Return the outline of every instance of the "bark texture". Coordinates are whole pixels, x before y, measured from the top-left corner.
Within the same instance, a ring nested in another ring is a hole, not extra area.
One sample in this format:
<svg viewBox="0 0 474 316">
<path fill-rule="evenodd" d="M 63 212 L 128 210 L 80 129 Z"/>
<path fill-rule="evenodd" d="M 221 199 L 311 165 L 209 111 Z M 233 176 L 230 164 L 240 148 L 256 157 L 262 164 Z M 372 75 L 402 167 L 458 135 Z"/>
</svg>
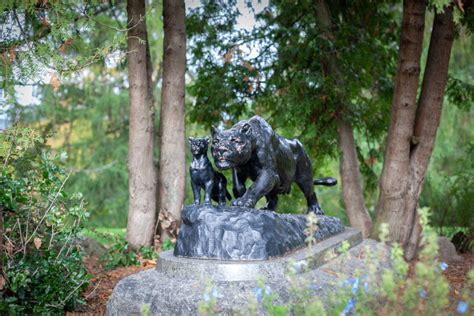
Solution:
<svg viewBox="0 0 474 316">
<path fill-rule="evenodd" d="M 411 228 L 405 225 L 406 221 L 413 222 L 414 212 L 405 208 L 405 201 L 409 188 L 409 180 L 410 172 L 409 167 L 410 151 L 417 105 L 416 100 L 420 68 L 420 59 L 423 43 L 424 21 L 426 6 L 426 0 L 405 0 L 403 6 L 403 14 L 398 66 L 395 82 L 394 95 L 392 103 L 391 119 L 384 159 L 384 163 L 379 185 L 380 192 L 376 212 L 376 217 L 373 229 L 374 238 L 378 236 L 380 223 L 389 223 L 389 240 L 405 244 L 411 232 Z"/>
<path fill-rule="evenodd" d="M 147 48 L 145 44 L 139 42 L 139 39 L 147 41 L 147 34 L 145 20 L 145 0 L 131 0 L 127 2 L 128 24 L 130 28 L 128 32 L 128 46 L 129 98 L 130 112 L 128 164 L 129 178 L 129 207 L 127 229 L 127 239 L 131 248 L 136 248 L 142 245 L 151 245 L 153 240 L 156 217 L 156 173 L 153 161 L 154 121 L 154 113 L 153 104 L 150 92 L 151 88 L 149 81 L 148 69 L 150 62 L 147 57 Z"/>
<path fill-rule="evenodd" d="M 430 42 L 427 60 L 423 81 L 422 88 L 417 110 L 414 129 L 414 137 L 415 143 L 412 147 L 410 158 L 410 164 L 411 180 L 409 195 L 406 208 L 416 212 L 418 202 L 434 145 L 442 111 L 443 99 L 448 76 L 449 63 L 454 36 L 454 25 L 452 13 L 452 7 L 447 7 L 444 13 L 435 15 Z M 405 255 L 407 259 L 411 259 L 415 256 L 418 244 L 421 228 L 416 218 L 414 222 L 405 224 L 412 226 L 410 238 L 406 247 Z"/>
<path fill-rule="evenodd" d="M 423 36 L 422 18 L 424 18 L 425 3 L 405 1 L 404 6 L 404 17 L 400 50 L 399 69 L 397 75 L 388 141 L 380 184 L 380 191 L 374 235 L 382 222 L 388 223 L 390 232 L 389 241 L 398 242 L 405 248 L 405 256 L 409 261 L 416 255 L 421 228 L 416 211 L 418 202 L 434 144 L 442 110 L 443 97 L 447 79 L 449 62 L 454 34 L 454 27 L 452 17 L 452 8 L 448 7 L 444 13 L 435 15 L 421 93 L 417 107 L 415 101 L 418 84 L 419 60 L 422 46 Z"/>
<path fill-rule="evenodd" d="M 340 171 L 345 209 L 351 225 L 361 230 L 364 237 L 368 236 L 370 232 L 372 223 L 370 216 L 365 205 L 357 155 L 353 132 L 352 124 L 342 117 L 342 111 L 338 114 L 337 125 L 337 129 L 339 136 L 340 160 Z M 316 15 L 317 19 L 329 38 L 334 38 L 331 30 L 332 26 L 332 22 L 330 13 L 326 3 L 322 0 L 315 1 Z M 328 75 L 333 75 L 340 86 L 344 85 L 343 80 L 333 56 L 329 56 L 327 62 Z"/>
<path fill-rule="evenodd" d="M 361 230 L 364 237 L 365 238 L 369 236 L 372 224 L 371 219 L 365 205 L 364 197 L 360 177 L 359 165 L 353 133 L 352 127 L 350 123 L 345 121 L 341 118 L 338 118 L 337 122 L 339 138 L 340 156 L 340 171 L 344 203 L 347 215 L 348 215 L 351 226 L 355 227 Z"/>
<path fill-rule="evenodd" d="M 162 101 L 160 116 L 160 144 L 159 183 L 159 214 L 160 221 L 159 228 L 160 238 L 162 242 L 167 238 L 174 238 L 176 229 L 180 220 L 180 213 L 184 202 L 185 192 L 185 153 L 186 149 L 185 144 L 184 108 L 185 94 L 186 43 L 185 28 L 185 5 L 183 0 L 164 0 L 163 5 L 164 27 L 164 45 L 163 68 Z"/>
</svg>

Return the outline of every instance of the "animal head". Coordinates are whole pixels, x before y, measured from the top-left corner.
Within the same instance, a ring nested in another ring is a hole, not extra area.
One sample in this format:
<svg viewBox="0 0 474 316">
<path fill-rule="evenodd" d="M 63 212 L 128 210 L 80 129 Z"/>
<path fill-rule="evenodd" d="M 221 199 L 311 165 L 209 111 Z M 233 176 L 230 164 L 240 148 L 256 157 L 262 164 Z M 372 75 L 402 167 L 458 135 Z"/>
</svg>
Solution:
<svg viewBox="0 0 474 316">
<path fill-rule="evenodd" d="M 189 137 L 188 139 L 190 146 L 191 151 L 193 155 L 206 154 L 207 152 L 208 147 L 209 143 L 209 139 L 208 137 L 202 138 L 195 138 Z"/>
<path fill-rule="evenodd" d="M 252 128 L 249 123 L 245 122 L 237 124 L 229 130 L 220 131 L 213 127 L 211 131 L 212 137 L 211 152 L 218 169 L 227 169 L 244 164 L 250 160 L 253 149 L 252 140 Z"/>
</svg>

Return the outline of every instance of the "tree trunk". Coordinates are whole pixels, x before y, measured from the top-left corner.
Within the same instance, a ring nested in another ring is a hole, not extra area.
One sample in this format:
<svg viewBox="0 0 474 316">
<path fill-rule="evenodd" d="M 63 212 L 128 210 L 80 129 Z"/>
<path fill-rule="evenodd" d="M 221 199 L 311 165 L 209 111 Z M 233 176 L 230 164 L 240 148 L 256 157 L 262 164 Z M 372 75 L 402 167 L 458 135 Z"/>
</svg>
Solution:
<svg viewBox="0 0 474 316">
<path fill-rule="evenodd" d="M 153 240 L 156 217 L 156 173 L 153 161 L 154 115 L 153 103 L 150 94 L 150 86 L 148 78 L 148 69 L 147 47 L 138 40 L 147 41 L 147 35 L 145 19 L 145 0 L 129 0 L 127 4 L 128 24 L 130 28 L 128 32 L 128 69 L 130 114 L 128 163 L 129 179 L 129 207 L 127 229 L 127 240 L 132 248 L 136 248 L 142 245 L 151 245 Z"/>
<path fill-rule="evenodd" d="M 184 202 L 185 188 L 185 136 L 184 115 L 185 79 L 186 58 L 185 53 L 186 46 L 185 27 L 185 5 L 183 0 L 164 0 L 163 5 L 164 27 L 164 45 L 163 68 L 162 101 L 160 116 L 160 145 L 159 182 L 159 212 L 160 224 L 159 230 L 161 243 L 168 238 L 174 238 L 180 221 L 180 213 Z"/>
<path fill-rule="evenodd" d="M 404 72 L 404 68 L 400 66 L 397 77 L 388 142 L 380 185 L 380 194 L 375 229 L 383 222 L 388 223 L 390 232 L 389 241 L 398 242 L 405 248 L 405 258 L 409 260 L 413 259 L 417 252 L 421 228 L 416 210 L 434 144 L 442 110 L 442 105 L 447 78 L 449 62 L 454 35 L 454 27 L 452 13 L 452 7 L 448 7 L 444 13 L 435 15 L 421 92 L 417 108 L 412 108 L 412 102 L 416 97 L 416 90 L 418 83 L 418 75 L 414 79 L 409 70 Z M 413 68 L 415 60 L 419 63 L 419 49 L 422 45 L 422 34 L 414 34 L 406 39 L 404 44 L 404 32 L 419 30 L 415 25 L 406 30 L 407 23 L 403 23 L 402 36 L 402 42 L 400 46 L 400 65 L 405 61 L 411 63 Z M 417 12 L 410 20 L 414 21 L 417 16 L 421 19 L 422 4 L 418 4 L 416 11 L 410 10 L 409 6 L 404 6 L 404 21 L 410 11 Z M 402 53 L 409 50 L 409 46 L 413 46 L 410 55 Z"/>
<path fill-rule="evenodd" d="M 410 156 L 410 162 L 411 182 L 406 209 L 416 212 L 418 202 L 434 145 L 442 111 L 443 100 L 448 74 L 449 62 L 454 36 L 454 27 L 452 7 L 447 7 L 444 13 L 435 15 L 431 36 L 429 49 L 420 98 L 419 100 L 414 129 L 414 135 L 415 143 L 412 148 Z M 409 261 L 416 255 L 421 228 L 415 219 L 414 223 L 406 222 L 406 225 L 412 225 L 411 235 L 406 246 L 405 252 L 405 256 Z"/>
<path fill-rule="evenodd" d="M 347 215 L 348 215 L 351 226 L 355 227 L 361 230 L 364 237 L 368 237 L 371 229 L 372 222 L 368 212 L 365 206 L 364 198 L 361 184 L 359 167 L 352 127 L 350 123 L 345 121 L 341 118 L 337 118 L 337 122 L 339 138 L 339 144 L 341 153 L 340 160 L 340 173 L 341 177 L 344 202 Z"/>
<path fill-rule="evenodd" d="M 340 172 L 342 183 L 342 188 L 345 207 L 351 226 L 355 227 L 361 230 L 364 237 L 368 236 L 370 231 L 372 222 L 368 212 L 365 206 L 364 198 L 360 178 L 360 174 L 352 126 L 350 122 L 339 116 L 337 120 L 337 129 L 339 136 L 340 160 Z M 329 38 L 334 38 L 331 29 L 332 25 L 331 16 L 326 4 L 323 0 L 317 0 L 315 3 L 317 19 Z M 329 56 L 327 63 L 328 74 L 334 76 L 339 85 L 344 85 L 343 80 L 333 56 Z M 340 111 L 339 115 L 343 115 Z"/>
<path fill-rule="evenodd" d="M 384 163 L 379 185 L 380 190 L 376 213 L 376 217 L 372 232 L 373 237 L 378 237 L 380 225 L 388 222 L 389 230 L 389 240 L 405 245 L 411 232 L 411 227 L 406 226 L 407 222 L 413 223 L 415 213 L 411 210 L 406 209 L 405 201 L 409 190 L 410 176 L 409 162 L 416 111 L 416 100 L 420 68 L 420 59 L 423 43 L 424 19 L 426 8 L 426 0 L 404 0 L 403 13 L 399 58 L 392 105 L 391 118 L 387 143 L 385 153 Z"/>
</svg>

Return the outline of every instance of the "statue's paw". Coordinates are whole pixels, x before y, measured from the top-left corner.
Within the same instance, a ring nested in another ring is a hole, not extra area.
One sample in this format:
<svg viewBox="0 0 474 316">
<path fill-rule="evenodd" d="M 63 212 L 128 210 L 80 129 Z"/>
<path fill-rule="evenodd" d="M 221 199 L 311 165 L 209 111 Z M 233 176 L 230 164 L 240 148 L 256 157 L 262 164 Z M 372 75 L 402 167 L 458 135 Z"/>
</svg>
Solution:
<svg viewBox="0 0 474 316">
<path fill-rule="evenodd" d="M 212 204 L 210 200 L 206 201 L 204 201 L 203 205 L 206 206 L 212 206 Z"/>
<path fill-rule="evenodd" d="M 239 198 L 233 201 L 231 205 L 233 206 L 237 206 L 249 208 L 253 208 L 255 206 L 255 202 L 253 199 L 247 198 L 241 197 L 243 198 Z"/>
<path fill-rule="evenodd" d="M 319 204 L 317 204 L 310 206 L 307 210 L 307 214 L 311 212 L 315 213 L 317 215 L 324 215 L 324 211 L 323 210 L 320 206 Z"/>
</svg>

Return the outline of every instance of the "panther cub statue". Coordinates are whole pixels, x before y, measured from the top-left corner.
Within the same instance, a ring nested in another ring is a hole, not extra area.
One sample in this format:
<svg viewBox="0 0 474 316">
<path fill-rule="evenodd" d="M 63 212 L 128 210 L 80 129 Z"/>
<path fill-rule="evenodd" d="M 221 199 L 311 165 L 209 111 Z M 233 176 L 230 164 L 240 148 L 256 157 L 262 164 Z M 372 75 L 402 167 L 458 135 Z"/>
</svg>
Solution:
<svg viewBox="0 0 474 316">
<path fill-rule="evenodd" d="M 313 180 L 311 162 L 301 143 L 296 139 L 291 140 L 282 137 L 273 131 L 270 125 L 262 118 L 257 115 L 247 120 L 240 121 L 230 129 L 221 131 L 214 127 L 211 129 L 212 139 L 211 151 L 216 167 L 221 170 L 232 169 L 233 191 L 235 199 L 231 205 L 253 208 L 260 199 L 265 196 L 267 200 L 266 210 L 275 210 L 278 202 L 278 194 L 289 194 L 292 182 L 295 182 L 302 191 L 307 201 L 307 212 L 313 212 L 317 214 L 324 213 L 318 202 L 314 189 L 314 184 L 330 186 L 337 184 L 336 178 L 325 178 Z M 247 179 L 253 180 L 252 184 L 247 190 L 245 183 Z"/>
<path fill-rule="evenodd" d="M 189 168 L 192 187 L 194 198 L 194 205 L 200 205 L 200 192 L 202 188 L 204 191 L 204 205 L 211 205 L 211 199 L 218 202 L 220 207 L 225 207 L 226 203 L 226 197 L 229 201 L 232 197 L 226 188 L 227 182 L 225 176 L 218 172 L 214 171 L 211 163 L 208 158 L 207 154 L 209 142 L 209 138 L 196 138 L 188 137 L 191 151 L 193 158 Z"/>
</svg>

